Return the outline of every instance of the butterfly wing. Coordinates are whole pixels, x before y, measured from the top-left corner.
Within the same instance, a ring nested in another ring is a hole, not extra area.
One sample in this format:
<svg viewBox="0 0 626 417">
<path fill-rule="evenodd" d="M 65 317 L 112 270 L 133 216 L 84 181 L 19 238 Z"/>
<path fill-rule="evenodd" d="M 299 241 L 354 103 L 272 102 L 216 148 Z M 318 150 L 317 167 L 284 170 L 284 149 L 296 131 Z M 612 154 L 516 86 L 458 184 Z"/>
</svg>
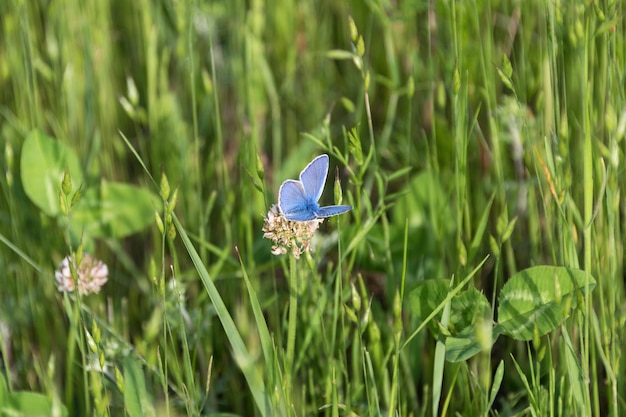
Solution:
<svg viewBox="0 0 626 417">
<path fill-rule="evenodd" d="M 300 181 L 304 187 L 305 195 L 316 203 L 321 197 L 326 180 L 329 167 L 329 155 L 323 154 L 312 160 L 302 171 L 300 175 Z"/>
<path fill-rule="evenodd" d="M 282 184 L 279 190 L 278 203 L 280 211 L 286 219 L 293 221 L 309 221 L 315 219 L 316 217 L 315 211 L 312 211 L 308 196 L 306 195 L 304 186 L 300 181 L 290 180 L 285 180 Z"/>
<path fill-rule="evenodd" d="M 320 208 L 317 212 L 317 218 L 325 218 L 334 216 L 345 213 L 351 210 L 353 206 L 345 205 L 333 205 L 329 206 L 325 206 Z"/>
</svg>

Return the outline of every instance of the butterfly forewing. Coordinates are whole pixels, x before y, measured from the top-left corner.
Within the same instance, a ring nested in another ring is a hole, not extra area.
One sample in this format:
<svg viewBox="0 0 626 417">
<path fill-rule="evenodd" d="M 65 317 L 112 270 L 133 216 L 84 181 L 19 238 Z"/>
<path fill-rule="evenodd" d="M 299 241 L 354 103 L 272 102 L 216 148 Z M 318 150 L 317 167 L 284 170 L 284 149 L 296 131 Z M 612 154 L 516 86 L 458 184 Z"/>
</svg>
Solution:
<svg viewBox="0 0 626 417">
<path fill-rule="evenodd" d="M 305 194 L 309 199 L 313 199 L 316 203 L 320 199 L 326 181 L 329 165 L 329 159 L 327 155 L 323 154 L 312 160 L 302 171 L 300 175 L 300 180 L 304 188 Z"/>
</svg>

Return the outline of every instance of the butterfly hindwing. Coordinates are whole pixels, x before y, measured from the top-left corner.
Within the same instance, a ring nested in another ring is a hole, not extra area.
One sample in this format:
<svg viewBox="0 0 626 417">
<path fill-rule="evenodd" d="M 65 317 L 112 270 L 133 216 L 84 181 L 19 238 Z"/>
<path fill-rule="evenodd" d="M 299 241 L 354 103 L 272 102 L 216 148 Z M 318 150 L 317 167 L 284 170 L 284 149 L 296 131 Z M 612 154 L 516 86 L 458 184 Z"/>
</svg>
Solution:
<svg viewBox="0 0 626 417">
<path fill-rule="evenodd" d="M 306 209 L 304 209 L 297 211 L 293 211 L 288 214 L 284 214 L 284 217 L 288 220 L 293 221 L 304 222 L 313 220 L 317 218 L 315 214 L 315 213 L 310 210 Z"/>
<path fill-rule="evenodd" d="M 285 180 L 279 190 L 279 199 L 278 197 L 279 208 L 281 212 L 288 220 L 297 221 L 307 221 L 312 220 L 316 217 L 314 212 L 310 209 L 310 205 L 301 182 L 294 180 Z"/>
<path fill-rule="evenodd" d="M 353 206 L 345 205 L 332 205 L 330 206 L 326 206 L 322 207 L 318 210 L 317 217 L 320 218 L 325 218 L 345 213 L 351 210 Z"/>
<path fill-rule="evenodd" d="M 289 212 L 302 206 L 305 199 L 305 192 L 301 182 L 294 180 L 285 180 L 279 190 L 278 203 L 279 201 L 279 207 L 283 213 Z"/>
</svg>

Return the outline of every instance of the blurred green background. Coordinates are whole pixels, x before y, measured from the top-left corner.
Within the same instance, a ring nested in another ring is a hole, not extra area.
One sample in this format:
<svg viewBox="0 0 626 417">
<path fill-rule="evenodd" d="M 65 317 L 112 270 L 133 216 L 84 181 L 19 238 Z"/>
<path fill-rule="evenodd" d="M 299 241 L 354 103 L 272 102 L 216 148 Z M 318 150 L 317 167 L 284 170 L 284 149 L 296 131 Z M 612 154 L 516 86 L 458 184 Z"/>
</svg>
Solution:
<svg viewBox="0 0 626 417">
<path fill-rule="evenodd" d="M 66 407 L 70 415 L 149 415 L 145 408 L 133 409 L 116 373 L 124 370 L 127 389 L 134 371 L 141 375 L 144 397 L 156 415 L 266 415 L 253 400 L 254 384 L 242 376 L 242 362 L 249 365 L 273 401 L 287 391 L 289 415 L 619 415 L 625 408 L 622 350 L 624 335 L 623 204 L 626 46 L 623 1 L 353 1 L 305 0 L 153 1 L 5 0 L 0 3 L 0 187 L 0 323 L 2 330 L 2 374 L 9 389 L 41 393 Z M 423 331 L 402 349 L 398 348 L 419 323 L 403 295 L 423 279 L 454 278 L 455 285 L 482 264 L 469 285 L 484 293 L 495 308 L 497 292 L 512 274 L 529 266 L 546 264 L 580 268 L 595 276 L 598 287 L 565 324 L 573 341 L 568 343 L 558 330 L 528 343 L 499 338 L 491 350 L 461 363 L 445 363 L 436 354 L 436 335 Z M 276 201 L 280 183 L 298 174 L 314 156 L 326 153 L 332 158 L 323 204 L 333 204 L 340 183 L 344 203 L 355 206 L 351 213 L 326 222 L 319 231 L 315 252 L 299 261 L 270 254 L 271 242 L 263 238 L 263 216 Z M 25 189 L 25 179 L 42 177 L 41 166 L 22 166 L 25 139 L 36 129 L 76 152 L 83 178 L 72 178 L 84 201 L 106 200 L 110 224 L 78 204 L 68 216 L 44 210 Z M 76 299 L 58 293 L 53 271 L 78 244 L 109 266 L 109 280 L 100 294 Z M 232 317 L 249 355 L 242 361 L 223 327 L 224 322 L 185 246 L 160 205 L 163 175 L 177 192 L 175 212 Z M 294 364 L 284 352 L 292 323 L 297 323 Z M 493 373 L 503 359 L 504 378 L 488 404 Z M 574 363 L 588 380 L 581 392 L 567 374 Z M 135 186 L 116 197 L 104 196 L 105 184 Z M 298 293 L 298 315 L 289 319 L 287 304 Z M 267 358 L 260 343 L 274 344 L 277 357 Z M 267 324 L 271 340 L 257 334 L 261 318 Z M 153 219 L 155 210 L 166 225 L 163 234 Z M 295 275 L 301 282 L 296 290 L 288 283 Z M 256 296 L 263 316 L 254 316 Z M 133 233 L 118 231 L 123 221 Z M 247 276 L 256 295 L 248 294 Z M 138 357 L 137 367 L 124 362 Z"/>
</svg>

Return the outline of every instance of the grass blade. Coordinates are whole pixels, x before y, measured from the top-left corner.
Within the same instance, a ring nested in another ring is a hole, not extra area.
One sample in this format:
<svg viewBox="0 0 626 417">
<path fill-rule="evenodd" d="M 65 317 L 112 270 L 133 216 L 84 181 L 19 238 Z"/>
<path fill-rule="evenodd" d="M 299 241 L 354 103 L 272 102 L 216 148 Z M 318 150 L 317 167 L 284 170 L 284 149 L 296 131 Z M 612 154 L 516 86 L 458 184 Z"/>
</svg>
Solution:
<svg viewBox="0 0 626 417">
<path fill-rule="evenodd" d="M 254 359 L 250 356 L 238 330 L 216 287 L 208 273 L 197 252 L 184 229 L 175 215 L 173 215 L 173 221 L 188 253 L 200 277 L 211 300 L 233 350 L 233 356 L 244 375 L 253 396 L 255 402 L 259 410 L 263 416 L 274 416 L 270 399 L 267 394 L 263 381 L 254 366 Z"/>
</svg>

